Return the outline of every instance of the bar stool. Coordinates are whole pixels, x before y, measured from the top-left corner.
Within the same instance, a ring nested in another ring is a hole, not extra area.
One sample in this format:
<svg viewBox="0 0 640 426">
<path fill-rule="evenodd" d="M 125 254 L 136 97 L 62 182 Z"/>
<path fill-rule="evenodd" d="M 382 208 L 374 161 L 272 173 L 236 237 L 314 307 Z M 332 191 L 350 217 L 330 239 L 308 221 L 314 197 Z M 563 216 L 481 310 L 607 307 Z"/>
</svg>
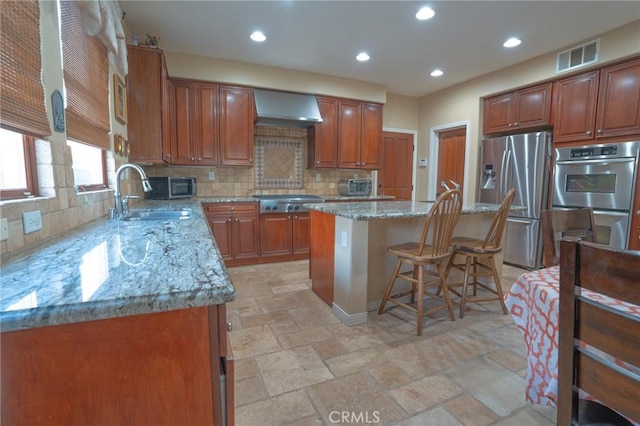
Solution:
<svg viewBox="0 0 640 426">
<path fill-rule="evenodd" d="M 499 300 L 504 314 L 508 314 L 504 301 L 500 278 L 495 265 L 494 256 L 502 252 L 502 236 L 504 231 L 509 210 L 515 196 L 515 189 L 511 188 L 507 193 L 494 217 L 486 237 L 482 239 L 463 237 L 454 237 L 451 242 L 453 251 L 446 268 L 445 275 L 448 276 L 452 267 L 465 273 L 463 283 L 448 283 L 449 290 L 460 297 L 460 318 L 463 318 L 466 302 L 485 302 Z M 492 276 L 495 285 L 494 289 L 476 279 L 481 276 Z M 477 296 L 477 286 L 496 296 L 482 297 Z M 468 292 L 470 277 L 472 277 L 473 295 L 469 297 Z M 458 255 L 465 256 L 465 263 L 454 263 Z M 480 263 L 479 259 L 485 259 L 488 264 Z M 461 291 L 454 289 L 461 286 Z"/>
<path fill-rule="evenodd" d="M 387 301 L 391 302 L 417 313 L 417 335 L 421 336 L 423 327 L 422 320 L 423 316 L 446 308 L 449 312 L 451 320 L 455 320 L 452 302 L 446 286 L 446 277 L 443 264 L 451 253 L 451 247 L 450 243 L 454 228 L 461 214 L 462 204 L 461 191 L 453 189 L 445 192 L 437 198 L 425 221 L 419 242 L 410 242 L 392 246 L 387 248 L 387 252 L 397 256 L 397 262 L 382 299 L 377 313 L 382 315 Z M 410 290 L 391 295 L 392 290 L 398 278 L 412 282 Z M 424 313 L 424 296 L 428 296 L 444 302 L 444 306 L 438 306 Z M 413 265 L 410 271 L 400 273 L 402 264 Z M 436 293 L 425 291 L 425 287 L 437 285 L 438 289 Z M 398 299 L 411 295 L 410 304 Z M 425 281 L 425 275 L 431 275 L 437 278 L 431 281 Z M 426 269 L 426 265 L 435 265 L 436 271 Z M 432 237 L 430 245 L 426 243 L 428 233 Z M 444 289 L 444 298 L 439 295 L 440 289 Z"/>
</svg>

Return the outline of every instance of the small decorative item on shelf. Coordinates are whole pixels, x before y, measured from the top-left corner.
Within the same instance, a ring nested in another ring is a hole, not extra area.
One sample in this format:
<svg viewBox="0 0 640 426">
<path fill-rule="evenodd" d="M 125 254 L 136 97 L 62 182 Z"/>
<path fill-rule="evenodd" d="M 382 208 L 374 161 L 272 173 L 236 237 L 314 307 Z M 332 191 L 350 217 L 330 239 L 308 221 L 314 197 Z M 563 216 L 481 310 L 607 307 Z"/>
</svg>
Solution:
<svg viewBox="0 0 640 426">
<path fill-rule="evenodd" d="M 132 45 L 138 46 L 139 44 L 139 37 L 138 33 L 133 32 L 132 35 Z"/>
<path fill-rule="evenodd" d="M 128 157 L 130 150 L 129 142 L 123 138 L 123 136 L 119 134 L 115 134 L 114 137 L 114 152 L 122 156 L 127 157 Z"/>
<path fill-rule="evenodd" d="M 156 35 L 151 35 L 147 33 L 146 32 L 145 44 L 150 47 L 154 48 L 158 48 L 158 43 L 160 39 L 160 37 Z"/>
</svg>

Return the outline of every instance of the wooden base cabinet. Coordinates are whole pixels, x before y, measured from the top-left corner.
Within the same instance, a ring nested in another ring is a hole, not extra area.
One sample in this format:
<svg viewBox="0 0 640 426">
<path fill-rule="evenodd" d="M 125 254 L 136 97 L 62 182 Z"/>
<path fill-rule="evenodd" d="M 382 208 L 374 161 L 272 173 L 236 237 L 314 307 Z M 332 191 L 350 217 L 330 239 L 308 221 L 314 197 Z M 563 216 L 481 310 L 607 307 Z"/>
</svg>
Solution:
<svg viewBox="0 0 640 426">
<path fill-rule="evenodd" d="M 261 215 L 260 224 L 260 233 L 261 251 L 260 249 L 261 262 L 284 261 L 302 259 L 308 258 L 310 237 L 309 217 L 309 213 L 305 212 L 301 213 L 288 213 L 266 214 Z"/>
<path fill-rule="evenodd" d="M 204 207 L 206 217 L 217 245 L 227 266 L 234 266 L 258 263 L 260 255 L 260 246 L 259 241 L 260 227 L 257 203 L 206 203 Z"/>
<path fill-rule="evenodd" d="M 233 360 L 227 334 L 225 305 L 211 306 L 6 332 L 0 333 L 1 367 L 1 419 L 3 425 L 125 425 L 129 424 L 152 425 L 214 425 L 233 425 Z"/>
</svg>

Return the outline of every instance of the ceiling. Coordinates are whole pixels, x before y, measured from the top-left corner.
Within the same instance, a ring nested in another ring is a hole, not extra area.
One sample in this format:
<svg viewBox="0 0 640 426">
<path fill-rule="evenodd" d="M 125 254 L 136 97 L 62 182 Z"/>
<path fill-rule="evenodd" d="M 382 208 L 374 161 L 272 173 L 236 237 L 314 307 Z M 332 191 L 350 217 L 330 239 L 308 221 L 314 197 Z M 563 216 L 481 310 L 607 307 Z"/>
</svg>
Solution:
<svg viewBox="0 0 640 426">
<path fill-rule="evenodd" d="M 164 50 L 312 72 L 385 85 L 388 92 L 411 96 L 422 96 L 543 54 L 560 50 L 633 21 L 640 19 L 640 1 L 634 1 L 304 1 L 296 0 L 274 1 L 144 1 L 120 0 L 129 28 L 144 40 L 144 33 L 160 36 L 159 46 Z M 416 10 L 426 4 L 437 13 L 431 20 L 418 21 L 415 17 Z M 520 47 L 507 49 L 501 44 L 512 35 L 522 39 Z M 248 36 L 257 29 L 268 37 L 264 43 L 254 43 Z M 357 62 L 354 56 L 365 50 L 372 58 L 367 62 Z M 428 74 L 437 67 L 445 72 L 443 76 L 435 78 Z"/>
</svg>

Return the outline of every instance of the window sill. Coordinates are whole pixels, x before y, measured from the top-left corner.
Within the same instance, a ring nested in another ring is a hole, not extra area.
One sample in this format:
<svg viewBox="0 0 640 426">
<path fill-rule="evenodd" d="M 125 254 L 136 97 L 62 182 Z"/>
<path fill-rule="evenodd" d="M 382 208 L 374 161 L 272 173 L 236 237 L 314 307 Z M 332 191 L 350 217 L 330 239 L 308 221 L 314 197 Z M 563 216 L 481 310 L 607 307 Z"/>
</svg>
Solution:
<svg viewBox="0 0 640 426">
<path fill-rule="evenodd" d="M 56 197 L 37 196 L 32 197 L 22 198 L 17 199 L 1 200 L 0 202 L 0 206 L 4 206 L 16 204 L 27 204 L 25 203 L 44 201 L 53 199 Z"/>
</svg>

